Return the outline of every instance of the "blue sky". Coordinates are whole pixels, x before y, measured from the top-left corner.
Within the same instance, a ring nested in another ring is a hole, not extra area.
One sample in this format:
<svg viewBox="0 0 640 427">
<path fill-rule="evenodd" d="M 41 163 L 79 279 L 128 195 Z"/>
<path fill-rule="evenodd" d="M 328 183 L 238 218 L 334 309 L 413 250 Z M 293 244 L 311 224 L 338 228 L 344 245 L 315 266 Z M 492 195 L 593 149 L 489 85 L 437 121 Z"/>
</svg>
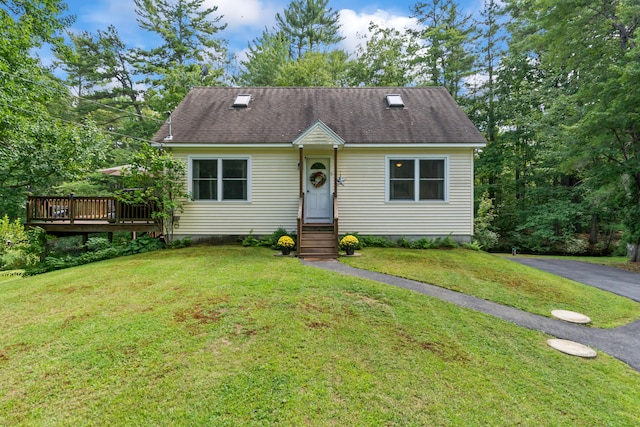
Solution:
<svg viewBox="0 0 640 427">
<path fill-rule="evenodd" d="M 381 26 L 401 29 L 415 24 L 410 17 L 410 8 L 419 0 L 329 0 L 329 6 L 340 12 L 341 30 L 345 39 L 341 47 L 351 53 L 360 42 L 357 35 L 366 33 L 370 22 L 374 22 Z M 227 23 L 227 28 L 219 34 L 221 38 L 228 40 L 230 51 L 238 53 L 242 58 L 242 53 L 247 47 L 248 42 L 259 36 L 265 28 L 272 28 L 275 23 L 275 15 L 285 9 L 291 0 L 204 0 L 207 6 L 218 5 L 218 15 L 223 15 L 222 22 Z M 76 16 L 76 20 L 71 28 L 72 32 L 85 30 L 93 32 L 99 29 L 106 29 L 111 23 L 115 26 L 121 37 L 129 46 L 148 48 L 149 34 L 137 27 L 134 0 L 66 0 L 69 7 L 68 13 Z M 469 13 L 474 13 L 482 7 L 483 0 L 460 0 L 459 4 Z"/>
</svg>

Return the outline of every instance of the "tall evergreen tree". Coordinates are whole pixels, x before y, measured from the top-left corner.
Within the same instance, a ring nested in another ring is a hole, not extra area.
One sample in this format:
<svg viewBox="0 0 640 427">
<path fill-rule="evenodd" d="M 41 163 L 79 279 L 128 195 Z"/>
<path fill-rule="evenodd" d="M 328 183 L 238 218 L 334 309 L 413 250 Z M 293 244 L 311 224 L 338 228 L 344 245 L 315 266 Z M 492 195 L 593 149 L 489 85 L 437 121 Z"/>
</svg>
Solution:
<svg viewBox="0 0 640 427">
<path fill-rule="evenodd" d="M 246 59 L 241 62 L 242 69 L 237 78 L 240 84 L 248 86 L 272 86 L 282 77 L 282 69 L 289 60 L 289 43 L 286 36 L 280 32 L 273 32 L 265 29 L 260 37 L 249 43 L 249 51 Z"/>
<path fill-rule="evenodd" d="M 134 0 L 139 26 L 157 35 L 161 41 L 160 45 L 150 49 L 139 49 L 137 65 L 140 73 L 147 76 L 146 83 L 151 86 L 144 96 L 152 110 L 162 113 L 172 110 L 194 85 L 203 83 L 203 77 L 207 77 L 207 82 L 215 82 L 223 73 L 223 64 L 226 59 L 226 41 L 217 37 L 218 33 L 226 28 L 226 24 L 219 24 L 223 16 L 214 16 L 218 6 L 203 8 L 204 0 Z"/>
<path fill-rule="evenodd" d="M 504 52 L 507 34 L 505 28 L 504 10 L 496 0 L 485 0 L 483 8 L 480 12 L 480 18 L 477 23 L 478 35 L 477 43 L 479 50 L 477 57 L 477 69 L 479 83 L 470 88 L 474 111 L 473 113 L 477 118 L 474 122 L 484 133 L 489 143 L 496 139 L 498 129 L 496 124 L 497 116 L 496 82 L 499 64 Z"/>
<path fill-rule="evenodd" d="M 411 83 L 410 64 L 407 55 L 409 36 L 395 29 L 383 28 L 371 23 L 369 29 L 370 37 L 363 46 L 359 46 L 356 57 L 351 66 L 349 72 L 350 84 L 356 86 L 404 86 Z"/>
<path fill-rule="evenodd" d="M 66 80 L 67 84 L 79 98 L 78 102 L 81 108 L 77 108 L 81 114 L 99 109 L 101 105 L 114 108 L 105 111 L 105 120 L 112 124 L 120 118 L 118 114 L 113 117 L 115 111 L 130 108 L 139 121 L 143 119 L 141 103 L 139 99 L 140 90 L 136 89 L 133 50 L 127 47 L 120 37 L 114 26 L 109 26 L 106 31 L 98 30 L 97 35 L 86 32 L 69 35 L 72 44 L 64 49 L 60 49 L 55 53 L 67 75 Z M 91 101 L 85 104 L 84 99 Z M 124 115 L 129 118 L 129 113 Z"/>
<path fill-rule="evenodd" d="M 466 78 L 474 72 L 475 56 L 471 45 L 474 38 L 475 29 L 471 16 L 461 13 L 455 0 L 432 0 L 428 2 L 420 2 L 413 6 L 413 16 L 422 25 L 421 29 L 409 31 L 412 35 L 421 41 L 413 53 L 414 63 L 420 75 L 417 83 L 444 86 L 456 100 L 460 95 Z"/>
<path fill-rule="evenodd" d="M 289 53 L 290 57 L 294 59 L 302 58 L 303 54 L 308 51 L 315 52 L 337 43 L 343 39 L 339 34 L 339 13 L 331 8 L 327 8 L 328 0 L 293 0 L 284 11 L 284 16 L 278 13 L 276 19 L 278 30 L 287 36 L 290 42 Z"/>
</svg>

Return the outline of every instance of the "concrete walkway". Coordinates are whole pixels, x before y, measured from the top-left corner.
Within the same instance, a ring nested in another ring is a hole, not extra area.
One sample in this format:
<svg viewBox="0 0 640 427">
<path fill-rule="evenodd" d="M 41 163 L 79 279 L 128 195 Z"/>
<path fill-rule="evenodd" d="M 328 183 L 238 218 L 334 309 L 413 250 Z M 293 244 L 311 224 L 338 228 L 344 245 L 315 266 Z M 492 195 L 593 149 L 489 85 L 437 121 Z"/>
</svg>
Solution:
<svg viewBox="0 0 640 427">
<path fill-rule="evenodd" d="M 558 338 L 574 341 L 604 352 L 628 364 L 636 370 L 640 372 L 640 320 L 624 326 L 612 329 L 599 329 L 571 323 L 530 313 L 436 286 L 388 275 L 355 268 L 343 264 L 337 261 L 302 261 L 304 265 L 325 269 L 348 275 L 355 276 L 411 290 L 462 306 L 474 310 L 486 313 L 529 329 L 538 330 Z"/>
</svg>

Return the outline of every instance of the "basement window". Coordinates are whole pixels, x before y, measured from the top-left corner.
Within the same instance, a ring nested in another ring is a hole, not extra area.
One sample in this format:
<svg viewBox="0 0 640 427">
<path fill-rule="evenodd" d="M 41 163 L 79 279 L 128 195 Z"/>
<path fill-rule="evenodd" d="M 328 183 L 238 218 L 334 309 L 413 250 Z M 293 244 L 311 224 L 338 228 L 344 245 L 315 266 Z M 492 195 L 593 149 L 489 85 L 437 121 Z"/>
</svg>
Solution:
<svg viewBox="0 0 640 427">
<path fill-rule="evenodd" d="M 251 99 L 251 95 L 249 94 L 241 94 L 237 95 L 233 104 L 233 108 L 247 108 Z"/>
<path fill-rule="evenodd" d="M 389 108 L 404 108 L 405 105 L 402 98 L 400 94 L 387 94 L 386 97 L 387 103 Z"/>
</svg>

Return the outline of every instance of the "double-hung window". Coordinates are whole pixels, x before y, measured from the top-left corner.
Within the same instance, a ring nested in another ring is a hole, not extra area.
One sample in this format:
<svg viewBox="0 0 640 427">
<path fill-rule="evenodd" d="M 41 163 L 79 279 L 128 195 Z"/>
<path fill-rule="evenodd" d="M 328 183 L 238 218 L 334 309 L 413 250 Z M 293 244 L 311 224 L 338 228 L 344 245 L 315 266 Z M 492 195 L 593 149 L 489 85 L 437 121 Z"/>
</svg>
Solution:
<svg viewBox="0 0 640 427">
<path fill-rule="evenodd" d="M 249 200 L 249 159 L 223 158 L 203 158 L 201 159 L 192 159 L 191 180 L 191 190 L 194 200 L 204 200 L 219 201 L 236 200 L 245 201 Z"/>
<path fill-rule="evenodd" d="M 447 165 L 446 158 L 407 158 L 388 158 L 387 168 L 388 172 L 388 201 L 445 201 L 447 198 Z"/>
</svg>

